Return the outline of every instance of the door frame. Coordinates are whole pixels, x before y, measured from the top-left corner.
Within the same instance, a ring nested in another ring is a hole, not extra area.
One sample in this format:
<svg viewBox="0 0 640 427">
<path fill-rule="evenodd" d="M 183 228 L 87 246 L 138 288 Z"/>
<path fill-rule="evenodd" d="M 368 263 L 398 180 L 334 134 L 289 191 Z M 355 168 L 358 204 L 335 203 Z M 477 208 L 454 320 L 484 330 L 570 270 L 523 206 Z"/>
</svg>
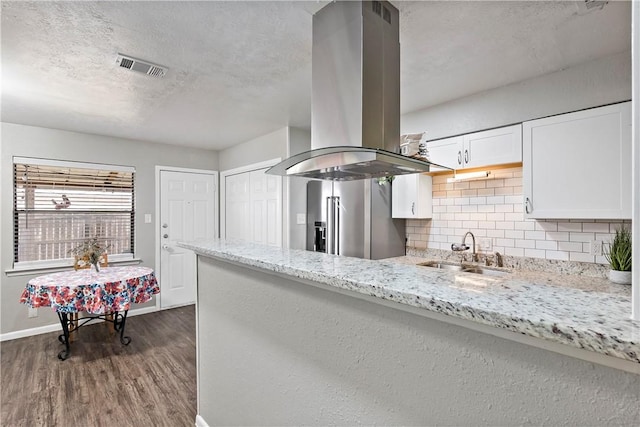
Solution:
<svg viewBox="0 0 640 427">
<path fill-rule="evenodd" d="M 226 207 L 225 203 L 226 199 L 226 178 L 231 175 L 250 172 L 256 170 L 272 167 L 280 162 L 282 158 L 276 158 L 226 170 L 220 172 L 219 195 L 220 205 L 219 214 L 219 235 L 223 240 L 226 236 L 225 228 L 221 226 L 226 222 Z M 282 232 L 282 248 L 288 247 L 288 209 L 284 209 L 288 205 L 286 201 L 288 196 L 286 186 L 284 185 L 286 181 L 282 179 L 281 192 Z"/>
<path fill-rule="evenodd" d="M 161 212 L 161 187 L 160 176 L 163 171 L 171 172 L 192 173 L 208 175 L 212 175 L 214 180 L 214 184 L 218 190 L 214 199 L 214 236 L 219 236 L 219 221 L 220 217 L 219 212 L 220 188 L 218 176 L 220 172 L 213 170 L 209 170 L 188 168 L 168 166 L 156 165 L 155 168 L 155 228 L 154 244 L 155 252 L 155 273 L 158 281 L 161 287 L 161 243 L 159 238 L 161 231 L 160 216 Z M 155 302 L 156 310 L 161 310 L 160 297 L 156 297 Z"/>
</svg>

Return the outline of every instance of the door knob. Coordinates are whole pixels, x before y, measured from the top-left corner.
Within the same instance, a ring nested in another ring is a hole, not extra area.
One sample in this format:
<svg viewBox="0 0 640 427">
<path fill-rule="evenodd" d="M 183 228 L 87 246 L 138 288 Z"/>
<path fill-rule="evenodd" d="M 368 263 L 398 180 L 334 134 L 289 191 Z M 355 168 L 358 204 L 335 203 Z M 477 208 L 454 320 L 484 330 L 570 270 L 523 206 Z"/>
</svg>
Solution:
<svg viewBox="0 0 640 427">
<path fill-rule="evenodd" d="M 168 234 L 164 234 L 163 237 L 164 238 L 168 238 Z"/>
<path fill-rule="evenodd" d="M 162 228 L 167 228 L 168 226 L 168 224 L 164 223 L 163 225 L 162 223 Z"/>
<path fill-rule="evenodd" d="M 163 244 L 162 247 L 163 250 L 167 250 L 169 249 L 169 245 L 165 244 Z"/>
</svg>

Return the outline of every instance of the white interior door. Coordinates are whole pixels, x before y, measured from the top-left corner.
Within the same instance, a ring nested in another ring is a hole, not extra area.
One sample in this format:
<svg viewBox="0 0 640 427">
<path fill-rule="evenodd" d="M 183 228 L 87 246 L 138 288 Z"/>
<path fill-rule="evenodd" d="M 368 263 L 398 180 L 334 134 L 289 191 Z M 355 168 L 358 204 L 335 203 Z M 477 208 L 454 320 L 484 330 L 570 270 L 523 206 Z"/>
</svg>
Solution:
<svg viewBox="0 0 640 427">
<path fill-rule="evenodd" d="M 224 200 L 224 224 L 222 224 L 225 238 L 234 238 L 278 247 L 282 246 L 283 223 L 282 204 L 282 177 L 264 174 L 266 168 L 225 175 L 224 182 L 225 187 Z"/>
<path fill-rule="evenodd" d="M 216 176 L 211 174 L 169 171 L 164 170 L 160 172 L 160 272 L 160 306 L 164 308 L 194 303 L 196 299 L 196 258 L 194 252 L 177 247 L 177 241 L 185 241 L 214 238 L 216 234 L 215 198 L 216 194 Z"/>
</svg>

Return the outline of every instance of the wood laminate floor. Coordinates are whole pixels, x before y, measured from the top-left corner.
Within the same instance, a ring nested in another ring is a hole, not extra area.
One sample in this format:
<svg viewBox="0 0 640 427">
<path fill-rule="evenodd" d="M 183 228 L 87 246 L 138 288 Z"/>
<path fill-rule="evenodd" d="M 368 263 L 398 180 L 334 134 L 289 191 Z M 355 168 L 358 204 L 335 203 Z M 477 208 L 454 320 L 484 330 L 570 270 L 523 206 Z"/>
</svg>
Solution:
<svg viewBox="0 0 640 427">
<path fill-rule="evenodd" d="M 71 356 L 63 362 L 56 356 L 63 347 L 57 339 L 59 332 L 3 342 L 1 346 L 1 412 L 0 425 L 4 427 L 23 426 L 172 426 L 194 426 L 196 411 L 196 371 L 195 316 L 194 305 L 127 318 L 126 334 L 133 339 L 129 346 L 121 345 L 117 335 L 111 335 L 103 323 L 81 327 L 71 347 Z"/>
</svg>

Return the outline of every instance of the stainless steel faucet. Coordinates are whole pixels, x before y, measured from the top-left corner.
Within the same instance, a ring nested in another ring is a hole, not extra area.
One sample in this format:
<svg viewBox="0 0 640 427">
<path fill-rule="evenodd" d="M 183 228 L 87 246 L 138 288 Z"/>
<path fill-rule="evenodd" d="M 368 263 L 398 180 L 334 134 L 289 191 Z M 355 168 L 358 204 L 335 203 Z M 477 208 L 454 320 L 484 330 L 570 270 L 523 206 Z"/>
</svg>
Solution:
<svg viewBox="0 0 640 427">
<path fill-rule="evenodd" d="M 467 231 L 463 237 L 462 242 L 460 245 L 454 243 L 451 245 L 451 249 L 456 252 L 465 251 L 469 249 L 470 247 L 466 245 L 466 239 L 469 234 L 472 239 L 472 262 L 478 262 L 478 257 L 476 251 L 476 246 L 475 237 L 471 231 Z"/>
</svg>

